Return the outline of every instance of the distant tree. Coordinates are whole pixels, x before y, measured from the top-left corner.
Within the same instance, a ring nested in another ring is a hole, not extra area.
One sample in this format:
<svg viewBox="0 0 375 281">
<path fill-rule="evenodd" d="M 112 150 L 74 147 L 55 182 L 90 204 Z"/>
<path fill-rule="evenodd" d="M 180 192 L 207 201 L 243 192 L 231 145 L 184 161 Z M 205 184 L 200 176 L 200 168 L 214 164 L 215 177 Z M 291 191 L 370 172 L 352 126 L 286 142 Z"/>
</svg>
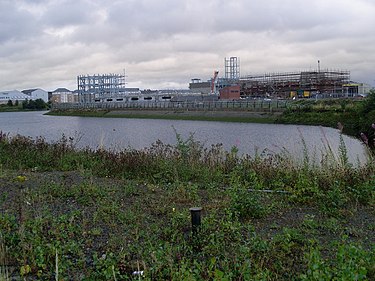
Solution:
<svg viewBox="0 0 375 281">
<path fill-rule="evenodd" d="M 36 110 L 46 109 L 48 106 L 42 99 L 38 99 L 36 100 L 27 100 L 23 101 L 22 106 L 23 109 Z"/>
<path fill-rule="evenodd" d="M 19 106 L 19 101 L 17 99 L 15 102 L 15 106 L 19 107 L 17 106 Z"/>
<path fill-rule="evenodd" d="M 28 109 L 36 109 L 36 105 L 34 100 L 29 100 L 28 105 Z"/>
<path fill-rule="evenodd" d="M 13 106 L 13 104 L 12 100 L 8 100 L 7 105 L 8 106 Z"/>
<path fill-rule="evenodd" d="M 44 99 L 39 99 L 41 98 L 35 100 L 35 108 L 38 109 L 43 109 L 47 108 L 47 104 L 42 100 Z"/>
<path fill-rule="evenodd" d="M 22 102 L 22 107 L 23 109 L 27 109 L 28 104 L 28 100 L 27 99 L 23 101 Z"/>
</svg>

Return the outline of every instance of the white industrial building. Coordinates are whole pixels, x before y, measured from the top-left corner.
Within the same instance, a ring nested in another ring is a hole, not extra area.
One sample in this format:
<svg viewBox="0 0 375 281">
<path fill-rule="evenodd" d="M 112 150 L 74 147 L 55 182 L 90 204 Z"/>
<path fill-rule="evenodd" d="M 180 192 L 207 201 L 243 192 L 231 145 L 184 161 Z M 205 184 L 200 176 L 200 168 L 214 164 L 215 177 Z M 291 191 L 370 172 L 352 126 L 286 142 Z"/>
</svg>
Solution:
<svg viewBox="0 0 375 281">
<path fill-rule="evenodd" d="M 4 91 L 0 92 L 0 104 L 7 104 L 10 99 L 13 103 L 17 101 L 20 102 L 31 99 L 30 96 L 27 95 L 17 90 L 12 90 L 10 91 Z"/>
<path fill-rule="evenodd" d="M 48 92 L 39 88 L 35 89 L 31 89 L 23 90 L 22 92 L 30 97 L 29 99 L 33 100 L 42 99 L 46 104 L 49 101 L 48 96 Z"/>
</svg>

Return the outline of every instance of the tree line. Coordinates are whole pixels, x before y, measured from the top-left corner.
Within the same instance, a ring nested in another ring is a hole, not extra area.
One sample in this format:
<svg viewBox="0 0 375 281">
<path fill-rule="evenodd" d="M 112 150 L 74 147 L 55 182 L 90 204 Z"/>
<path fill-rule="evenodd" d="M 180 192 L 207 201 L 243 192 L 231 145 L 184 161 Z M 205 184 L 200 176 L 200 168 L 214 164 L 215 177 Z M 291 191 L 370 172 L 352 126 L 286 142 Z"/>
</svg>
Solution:
<svg viewBox="0 0 375 281">
<path fill-rule="evenodd" d="M 22 107 L 22 109 L 34 110 L 38 110 L 47 109 L 49 106 L 50 105 L 43 100 L 44 99 L 38 98 L 40 99 L 32 100 L 24 100 L 21 105 Z M 14 103 L 12 100 L 9 100 L 7 104 L 7 106 L 11 107 L 14 106 L 19 107 L 20 105 L 18 100 L 17 99 Z"/>
</svg>

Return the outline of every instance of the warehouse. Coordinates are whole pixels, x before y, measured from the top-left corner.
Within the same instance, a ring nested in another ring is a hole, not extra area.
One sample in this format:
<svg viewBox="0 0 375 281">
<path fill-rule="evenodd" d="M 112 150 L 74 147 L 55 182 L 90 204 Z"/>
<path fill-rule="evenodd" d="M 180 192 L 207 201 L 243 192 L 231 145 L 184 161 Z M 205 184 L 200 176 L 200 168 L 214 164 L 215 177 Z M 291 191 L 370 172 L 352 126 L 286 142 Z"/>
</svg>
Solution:
<svg viewBox="0 0 375 281">
<path fill-rule="evenodd" d="M 13 91 L 6 91 L 0 92 L 0 104 L 6 104 L 10 101 L 9 100 L 13 103 L 17 101 L 20 102 L 30 99 L 30 96 L 26 95 L 21 92 L 16 90 L 11 90 Z"/>
</svg>

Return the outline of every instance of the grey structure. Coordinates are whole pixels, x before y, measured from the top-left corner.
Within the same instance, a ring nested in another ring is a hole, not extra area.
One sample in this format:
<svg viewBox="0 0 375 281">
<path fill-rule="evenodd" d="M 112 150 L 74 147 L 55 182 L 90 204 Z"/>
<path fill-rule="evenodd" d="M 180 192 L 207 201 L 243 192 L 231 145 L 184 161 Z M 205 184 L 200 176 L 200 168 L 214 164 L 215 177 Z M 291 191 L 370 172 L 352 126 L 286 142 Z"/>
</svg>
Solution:
<svg viewBox="0 0 375 281">
<path fill-rule="evenodd" d="M 102 100 L 108 98 L 119 98 L 125 96 L 125 75 L 117 74 L 105 74 L 101 75 L 81 75 L 77 77 L 78 93 L 79 98 L 79 102 L 84 103 L 88 103 L 93 102 L 96 100 Z"/>
<path fill-rule="evenodd" d="M 229 59 L 225 58 L 225 77 L 226 79 L 237 80 L 240 78 L 240 67 L 239 58 L 237 57 L 230 57 Z"/>
<path fill-rule="evenodd" d="M 210 80 L 202 82 L 201 79 L 195 78 L 191 80 L 191 83 L 189 83 L 189 89 L 192 91 L 199 92 L 203 94 L 209 94 L 211 90 L 211 82 Z"/>
</svg>

